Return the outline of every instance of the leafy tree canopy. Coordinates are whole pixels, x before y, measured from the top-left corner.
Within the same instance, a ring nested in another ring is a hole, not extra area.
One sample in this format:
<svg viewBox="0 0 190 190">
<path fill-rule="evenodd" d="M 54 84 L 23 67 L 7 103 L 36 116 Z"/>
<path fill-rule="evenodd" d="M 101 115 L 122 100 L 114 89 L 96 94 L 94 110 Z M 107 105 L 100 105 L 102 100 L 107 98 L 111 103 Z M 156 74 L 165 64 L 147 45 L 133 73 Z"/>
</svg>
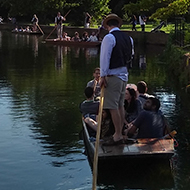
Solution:
<svg viewBox="0 0 190 190">
<path fill-rule="evenodd" d="M 67 16 L 68 21 L 74 24 L 82 24 L 84 20 L 84 12 L 89 12 L 89 14 L 93 16 L 92 18 L 95 23 L 96 20 L 100 21 L 103 15 L 108 13 L 111 11 L 108 7 L 109 0 L 78 0 L 80 1 L 72 0 L 0 0 L 0 5 L 9 11 L 7 16 L 22 17 L 30 17 L 34 14 L 38 14 L 37 15 L 40 19 L 40 21 L 43 21 L 49 19 L 51 23 L 59 10 L 62 14 L 62 15 L 66 14 L 67 11 L 71 9 L 71 11 L 68 17 Z"/>
<path fill-rule="evenodd" d="M 130 2 L 130 3 L 125 5 L 124 8 L 125 11 L 129 14 L 140 14 L 140 13 L 142 10 L 149 15 L 151 19 L 159 19 L 163 20 L 176 16 L 187 14 L 190 9 L 190 1 L 188 0 L 139 0 L 135 3 Z"/>
</svg>

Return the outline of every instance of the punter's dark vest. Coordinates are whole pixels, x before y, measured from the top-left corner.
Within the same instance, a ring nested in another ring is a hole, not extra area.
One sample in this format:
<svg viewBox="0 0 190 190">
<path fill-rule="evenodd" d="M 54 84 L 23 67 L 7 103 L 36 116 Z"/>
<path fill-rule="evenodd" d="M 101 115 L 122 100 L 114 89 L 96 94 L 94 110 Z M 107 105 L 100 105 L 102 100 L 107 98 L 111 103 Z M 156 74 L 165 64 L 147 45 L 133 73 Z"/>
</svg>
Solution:
<svg viewBox="0 0 190 190">
<path fill-rule="evenodd" d="M 110 62 L 109 70 L 110 69 L 112 69 L 126 66 L 127 67 L 131 64 L 132 54 L 132 45 L 130 37 L 125 33 L 121 31 L 117 30 L 118 31 L 114 31 L 110 33 L 113 34 L 116 40 L 116 44 L 112 51 Z"/>
<path fill-rule="evenodd" d="M 57 24 L 61 24 L 60 25 L 62 24 L 62 20 L 60 16 L 59 19 L 57 16 Z"/>
</svg>

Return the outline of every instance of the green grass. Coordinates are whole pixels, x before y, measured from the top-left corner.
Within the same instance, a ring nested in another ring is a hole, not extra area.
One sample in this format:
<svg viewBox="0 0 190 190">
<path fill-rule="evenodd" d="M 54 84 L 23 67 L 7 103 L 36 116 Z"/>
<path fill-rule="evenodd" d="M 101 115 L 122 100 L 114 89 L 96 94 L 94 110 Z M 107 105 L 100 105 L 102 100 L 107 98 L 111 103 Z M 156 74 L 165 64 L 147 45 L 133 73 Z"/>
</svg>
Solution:
<svg viewBox="0 0 190 190">
<path fill-rule="evenodd" d="M 173 29 L 174 31 L 174 26 L 175 28 L 174 24 L 169 24 L 166 26 L 164 26 L 160 29 L 166 33 L 170 33 Z M 154 28 L 159 25 L 155 24 L 153 24 L 149 23 L 145 25 L 145 32 L 149 32 Z M 121 30 L 127 30 L 131 31 L 132 29 L 132 25 L 127 24 L 123 24 L 121 28 Z M 136 26 L 137 31 L 141 31 L 141 27 L 138 23 Z M 97 28 L 100 26 L 96 25 L 92 25 L 94 26 L 91 26 L 91 28 Z"/>
<path fill-rule="evenodd" d="M 174 31 L 174 24 L 169 24 L 166 26 L 164 26 L 160 29 L 166 33 L 170 33 L 173 29 Z M 153 24 L 149 23 L 145 25 L 145 32 L 149 32 L 154 28 L 159 25 L 155 24 Z M 127 24 L 123 24 L 121 28 L 121 30 L 127 30 L 131 31 L 132 29 L 132 25 Z M 141 31 L 141 28 L 139 24 L 137 24 L 136 27 L 137 31 Z M 100 26 L 98 25 L 93 25 L 89 26 L 92 28 L 96 28 L 96 29 Z M 51 26 L 55 26 L 55 24 L 53 23 L 48 24 Z M 69 23 L 64 23 L 65 26 L 69 26 Z M 77 26 L 75 27 L 81 28 L 84 26 Z"/>
</svg>

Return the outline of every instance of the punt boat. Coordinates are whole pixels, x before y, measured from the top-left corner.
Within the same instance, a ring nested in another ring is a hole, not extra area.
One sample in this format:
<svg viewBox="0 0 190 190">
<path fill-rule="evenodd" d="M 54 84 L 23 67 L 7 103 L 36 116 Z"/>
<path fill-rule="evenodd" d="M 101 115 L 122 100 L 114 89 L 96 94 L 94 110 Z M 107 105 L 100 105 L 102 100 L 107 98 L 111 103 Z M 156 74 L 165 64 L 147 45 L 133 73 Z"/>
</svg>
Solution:
<svg viewBox="0 0 190 190">
<path fill-rule="evenodd" d="M 125 144 L 121 144 L 116 146 L 105 146 L 104 147 L 103 142 L 100 138 L 100 141 L 98 151 L 98 166 L 105 166 L 107 163 L 108 167 L 109 167 L 115 163 L 121 163 L 125 165 L 137 162 L 139 163 L 146 162 L 150 160 L 151 160 L 151 162 L 161 161 L 165 161 L 169 163 L 170 165 L 170 160 L 174 154 L 175 150 L 174 149 L 174 140 L 171 138 L 166 139 L 164 138 L 160 139 L 156 138 L 146 139 L 129 139 Z M 86 123 L 83 121 L 83 139 L 85 147 L 86 152 L 90 163 L 93 163 L 95 148 L 95 138 L 90 137 Z"/>
<path fill-rule="evenodd" d="M 41 35 L 43 34 L 39 31 L 34 32 L 32 31 L 28 32 L 24 31 L 12 31 L 12 33 L 26 35 Z"/>
<path fill-rule="evenodd" d="M 80 42 L 76 41 L 78 42 L 74 41 L 66 41 L 58 39 L 46 39 L 45 42 L 49 44 L 59 45 L 68 46 L 73 46 L 88 47 L 99 47 L 101 43 L 100 41 L 95 42 L 91 42 L 79 41 Z"/>
</svg>

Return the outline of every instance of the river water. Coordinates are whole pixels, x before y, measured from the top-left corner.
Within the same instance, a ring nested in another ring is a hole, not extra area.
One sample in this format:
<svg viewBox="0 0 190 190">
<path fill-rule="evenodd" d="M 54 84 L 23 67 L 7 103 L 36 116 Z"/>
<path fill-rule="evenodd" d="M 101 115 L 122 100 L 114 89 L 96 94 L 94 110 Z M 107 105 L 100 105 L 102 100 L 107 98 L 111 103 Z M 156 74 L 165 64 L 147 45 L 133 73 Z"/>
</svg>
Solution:
<svg viewBox="0 0 190 190">
<path fill-rule="evenodd" d="M 85 154 L 83 141 L 79 137 L 79 133 L 82 128 L 81 119 L 81 115 L 78 108 L 79 103 L 85 98 L 83 92 L 87 82 L 92 78 L 93 69 L 99 65 L 99 50 L 96 48 L 83 48 L 55 46 L 49 45 L 44 42 L 43 36 L 32 36 L 15 34 L 0 31 L 0 145 L 0 190 L 72 190 L 91 189 L 92 185 L 92 172 Z M 155 189 L 186 190 L 190 189 L 190 166 L 189 162 L 190 152 L 189 140 L 190 136 L 190 110 L 189 95 L 185 91 L 183 87 L 178 88 L 167 75 L 166 68 L 166 64 L 157 57 L 163 52 L 163 47 L 136 45 L 135 51 L 136 51 L 134 66 L 130 72 L 129 83 L 136 83 L 140 80 L 145 80 L 148 84 L 150 93 L 157 95 L 161 101 L 161 109 L 167 118 L 171 128 L 177 130 L 176 138 L 179 144 L 176 148 L 176 153 L 173 159 L 174 164 L 174 168 L 166 175 L 164 166 L 162 166 L 162 176 L 167 176 L 160 183 L 157 177 L 151 178 L 151 189 Z M 150 189 L 150 186 L 145 184 L 141 185 L 142 180 L 137 178 L 130 181 L 126 179 L 121 181 L 113 178 L 113 173 L 109 173 L 104 176 L 106 182 L 103 181 L 97 185 L 97 189 Z M 126 174 L 121 172 L 123 177 Z"/>
</svg>

